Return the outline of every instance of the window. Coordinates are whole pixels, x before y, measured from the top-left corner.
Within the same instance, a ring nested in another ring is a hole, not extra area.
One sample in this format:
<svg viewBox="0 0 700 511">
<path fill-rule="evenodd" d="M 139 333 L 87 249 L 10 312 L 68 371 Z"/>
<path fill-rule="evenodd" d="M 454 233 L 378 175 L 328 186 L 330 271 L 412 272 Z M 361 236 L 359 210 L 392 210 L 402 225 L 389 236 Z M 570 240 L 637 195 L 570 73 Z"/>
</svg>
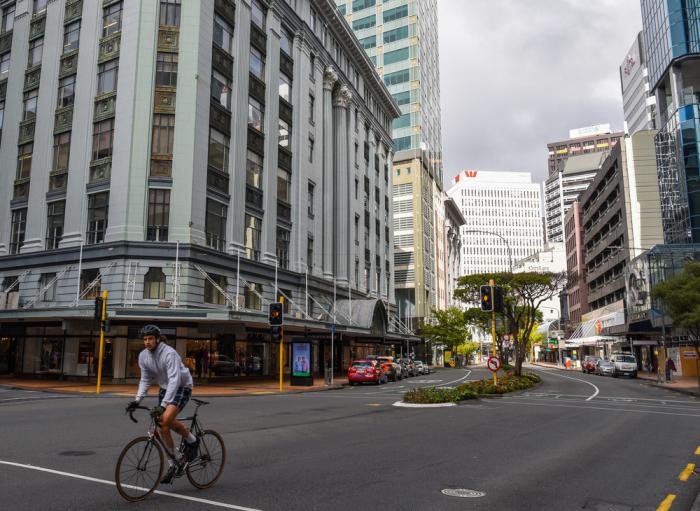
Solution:
<svg viewBox="0 0 700 511">
<path fill-rule="evenodd" d="M 384 65 L 388 65 L 399 62 L 407 60 L 409 57 L 409 48 L 407 47 L 397 50 L 388 52 L 384 54 Z"/>
<path fill-rule="evenodd" d="M 373 27 L 376 25 L 376 15 L 373 15 L 352 21 L 352 28 L 356 31 L 365 29 Z"/>
<path fill-rule="evenodd" d="M 257 0 L 253 0 L 251 3 L 252 12 L 251 13 L 251 20 L 253 24 L 259 28 L 264 31 L 265 29 L 265 23 L 266 13 L 261 3 Z"/>
<path fill-rule="evenodd" d="M 98 65 L 98 77 L 97 94 L 100 95 L 115 91 L 117 90 L 118 72 L 118 60 L 111 60 L 111 61 Z"/>
<path fill-rule="evenodd" d="M 397 104 L 401 106 L 402 105 L 409 104 L 411 101 L 410 95 L 410 91 L 407 91 L 399 93 L 393 95 L 393 97 L 397 103 Z"/>
<path fill-rule="evenodd" d="M 310 9 L 311 19 L 311 25 L 310 27 L 312 32 L 316 33 L 318 15 L 317 15 L 316 11 L 312 8 Z"/>
<path fill-rule="evenodd" d="M 410 136 L 402 137 L 394 139 L 396 151 L 407 150 L 405 149 L 410 149 L 412 141 Z M 406 169 L 408 174 L 410 174 L 410 169 Z"/>
<path fill-rule="evenodd" d="M 292 41 L 293 39 L 288 30 L 282 28 L 280 32 L 280 48 L 283 53 L 290 57 L 292 56 Z"/>
<path fill-rule="evenodd" d="M 364 49 L 368 49 L 375 48 L 376 46 L 376 35 L 372 35 L 374 36 L 367 37 L 359 40 L 360 44 L 362 45 Z"/>
<path fill-rule="evenodd" d="M 16 179 L 22 179 L 29 178 L 31 173 L 33 149 L 33 143 L 28 143 L 18 147 L 18 161 Z"/>
<path fill-rule="evenodd" d="M 205 303 L 210 303 L 220 305 L 226 305 L 226 297 L 217 289 L 219 288 L 225 291 L 227 286 L 227 280 L 225 276 L 214 274 L 209 274 L 209 278 L 204 281 L 204 296 L 203 298 Z"/>
<path fill-rule="evenodd" d="M 355 244 L 359 246 L 359 233 L 360 217 L 357 213 L 355 216 Z"/>
<path fill-rule="evenodd" d="M 312 271 L 314 262 L 313 258 L 314 252 L 314 239 L 312 236 L 308 236 L 307 241 L 307 269 Z"/>
<path fill-rule="evenodd" d="M 180 22 L 181 0 L 160 0 L 160 25 L 165 26 L 179 26 Z"/>
<path fill-rule="evenodd" d="M 307 191 L 307 209 L 309 218 L 314 218 L 314 200 L 315 184 L 309 180 Z"/>
<path fill-rule="evenodd" d="M 11 56 L 10 52 L 8 52 L 1 55 L 0 56 L 0 77 L 5 74 L 9 72 L 10 60 L 10 56 Z"/>
<path fill-rule="evenodd" d="M 47 203 L 47 222 L 46 245 L 46 249 L 53 249 L 58 248 L 63 234 L 65 207 L 65 201 L 59 201 L 55 202 Z"/>
<path fill-rule="evenodd" d="M 355 200 L 358 200 L 359 196 L 359 180 L 356 176 L 355 178 Z"/>
<path fill-rule="evenodd" d="M 207 199 L 206 208 L 206 218 L 205 222 L 206 242 L 207 246 L 224 252 L 226 244 L 226 229 L 227 209 L 227 205 L 211 199 Z"/>
<path fill-rule="evenodd" d="M 249 259 L 255 260 L 259 260 L 260 256 L 261 221 L 260 219 L 247 213 L 245 216 L 245 233 L 244 240 L 246 255 Z"/>
<path fill-rule="evenodd" d="M 93 194 L 88 196 L 88 219 L 86 237 L 87 244 L 94 244 L 103 242 L 105 233 L 107 226 L 108 214 L 109 192 Z"/>
<path fill-rule="evenodd" d="M 93 300 L 101 295 L 101 277 L 99 269 L 95 268 L 93 269 L 83 269 L 80 275 L 80 298 L 86 300 Z M 96 283 L 91 287 L 90 287 L 93 282 Z"/>
<path fill-rule="evenodd" d="M 47 4 L 47 0 L 33 0 L 33 14 L 36 15 L 43 13 L 46 9 Z"/>
<path fill-rule="evenodd" d="M 2 18 L 0 22 L 0 33 L 7 32 L 13 30 L 15 15 L 16 6 L 14 2 L 2 9 Z"/>
<path fill-rule="evenodd" d="M 106 37 L 115 33 L 121 31 L 122 13 L 122 1 L 111 5 L 103 9 L 103 25 L 102 37 Z"/>
<path fill-rule="evenodd" d="M 97 160 L 111 156 L 113 151 L 114 119 L 107 119 L 94 124 L 92 151 L 92 159 Z"/>
<path fill-rule="evenodd" d="M 173 151 L 175 119 L 175 115 L 169 114 L 153 114 L 152 144 L 151 153 L 154 155 L 172 155 Z"/>
<path fill-rule="evenodd" d="M 287 102 L 291 102 L 291 88 L 292 80 L 281 72 L 280 77 L 279 92 L 279 96 Z"/>
<path fill-rule="evenodd" d="M 399 40 L 404 39 L 409 37 L 409 30 L 408 26 L 403 26 L 395 29 L 384 32 L 383 36 L 383 40 L 385 44 L 393 42 Z M 408 54 L 408 48 L 404 48 L 407 50 Z M 386 62 L 386 55 L 385 57 L 385 64 Z M 408 58 L 408 55 L 405 57 Z"/>
<path fill-rule="evenodd" d="M 155 83 L 157 86 L 176 87 L 178 68 L 178 53 L 157 52 L 156 68 Z"/>
<path fill-rule="evenodd" d="M 314 121 L 314 116 L 315 98 L 313 94 L 309 94 L 309 120 L 313 125 Z"/>
<path fill-rule="evenodd" d="M 262 186 L 263 158 L 257 154 L 249 150 L 247 153 L 246 176 L 246 184 L 261 190 Z"/>
<path fill-rule="evenodd" d="M 289 268 L 289 254 L 290 234 L 289 230 L 277 227 L 276 242 L 276 250 L 278 265 L 280 268 L 287 269 Z"/>
<path fill-rule="evenodd" d="M 214 27 L 213 42 L 230 55 L 232 55 L 233 29 L 230 24 L 225 21 L 221 16 L 215 14 Z"/>
<path fill-rule="evenodd" d="M 245 286 L 244 293 L 244 308 L 251 310 L 262 310 L 262 302 L 261 298 L 263 291 L 262 285 L 258 283 L 249 283 Z"/>
<path fill-rule="evenodd" d="M 248 126 L 260 132 L 264 132 L 264 109 L 263 105 L 252 97 L 249 97 L 248 122 Z"/>
<path fill-rule="evenodd" d="M 353 3 L 352 8 L 353 12 L 356 12 L 363 9 L 374 6 L 376 4 L 376 0 L 354 0 Z"/>
<path fill-rule="evenodd" d="M 339 4 L 341 5 L 336 5 L 336 6 L 340 13 L 344 16 L 347 14 L 347 6 L 344 4 Z"/>
<path fill-rule="evenodd" d="M 17 254 L 19 251 L 24 241 L 26 225 L 27 208 L 20 209 L 12 210 L 11 223 L 10 243 L 9 250 L 9 254 Z"/>
<path fill-rule="evenodd" d="M 278 169 L 277 190 L 277 196 L 278 200 L 282 200 L 288 204 L 291 204 L 291 176 L 289 172 L 283 169 Z"/>
<path fill-rule="evenodd" d="M 72 75 L 67 77 L 66 77 L 59 80 L 57 99 L 57 107 L 66 107 L 74 104 L 75 96 L 75 89 L 76 75 Z"/>
<path fill-rule="evenodd" d="M 68 24 L 64 28 L 63 54 L 70 52 L 79 48 L 79 40 L 81 24 L 81 20 L 78 20 Z"/>
<path fill-rule="evenodd" d="M 250 73 L 261 80 L 264 80 L 264 70 L 265 62 L 262 53 L 255 49 L 251 47 L 250 52 L 250 56 L 249 69 Z"/>
<path fill-rule="evenodd" d="M 210 127 L 208 160 L 208 165 L 223 173 L 228 173 L 229 153 L 229 137 L 222 133 Z"/>
<path fill-rule="evenodd" d="M 403 5 L 398 7 L 384 11 L 383 15 L 383 19 L 384 23 L 398 19 L 408 16 L 408 5 Z"/>
<path fill-rule="evenodd" d="M 408 114 L 404 114 L 402 115 L 398 118 L 394 119 L 393 124 L 393 129 L 396 129 L 408 127 L 411 125 L 411 115 L 409 112 Z"/>
<path fill-rule="evenodd" d="M 24 93 L 23 99 L 24 97 L 23 106 L 23 120 L 27 120 L 35 118 L 36 114 L 38 94 L 39 90 L 35 89 Z"/>
<path fill-rule="evenodd" d="M 29 42 L 28 62 L 27 66 L 30 68 L 41 64 L 42 57 L 43 51 L 43 37 L 34 40 Z"/>
<path fill-rule="evenodd" d="M 166 189 L 149 189 L 148 220 L 146 235 L 146 241 L 159 241 L 164 242 L 168 241 L 169 214 L 170 190 Z"/>
<path fill-rule="evenodd" d="M 153 267 L 148 269 L 144 277 L 143 298 L 146 299 L 157 299 L 161 300 L 165 299 L 166 281 L 166 277 L 161 268 L 157 267 Z"/>
<path fill-rule="evenodd" d="M 5 101 L 0 101 L 0 135 L 1 133 L 3 128 L 4 122 L 4 117 Z"/>
<path fill-rule="evenodd" d="M 53 155 L 53 160 L 52 171 L 64 171 L 68 170 L 71 138 L 71 131 L 54 136 Z"/>
<path fill-rule="evenodd" d="M 289 148 L 290 138 L 290 129 L 289 124 L 281 119 L 279 119 L 278 128 L 278 138 L 279 146 Z"/>
<path fill-rule="evenodd" d="M 47 302 L 51 302 L 55 301 L 56 297 L 56 283 L 54 280 L 56 277 L 56 273 L 45 273 L 40 276 L 39 286 L 40 290 L 45 290 L 40 298 L 41 301 Z"/>
<path fill-rule="evenodd" d="M 398 72 L 389 73 L 384 75 L 384 81 L 387 86 L 396 85 L 396 84 L 408 82 L 410 79 L 410 72 L 407 68 L 406 70 L 396 71 Z"/>
<path fill-rule="evenodd" d="M 231 80 L 215 70 L 212 70 L 211 87 L 211 98 L 218 104 L 230 111 L 231 109 Z"/>
<path fill-rule="evenodd" d="M 315 81 L 315 65 L 316 59 L 315 54 L 311 53 L 309 58 L 310 62 L 310 74 L 309 79 L 310 77 L 311 81 Z"/>
</svg>

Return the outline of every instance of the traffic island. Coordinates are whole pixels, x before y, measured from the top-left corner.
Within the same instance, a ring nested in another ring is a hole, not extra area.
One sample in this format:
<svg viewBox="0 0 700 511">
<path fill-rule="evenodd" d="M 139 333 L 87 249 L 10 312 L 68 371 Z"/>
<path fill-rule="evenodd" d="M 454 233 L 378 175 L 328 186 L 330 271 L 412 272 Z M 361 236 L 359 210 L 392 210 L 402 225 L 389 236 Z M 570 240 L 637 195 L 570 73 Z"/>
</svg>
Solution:
<svg viewBox="0 0 700 511">
<path fill-rule="evenodd" d="M 499 378 L 495 385 L 492 379 L 487 379 L 468 382 L 453 388 L 426 387 L 413 389 L 405 393 L 402 402 L 407 404 L 430 405 L 442 403 L 457 403 L 482 397 L 496 395 L 500 395 L 532 388 L 540 382 L 540 377 L 532 372 L 520 376 L 510 375 Z"/>
</svg>

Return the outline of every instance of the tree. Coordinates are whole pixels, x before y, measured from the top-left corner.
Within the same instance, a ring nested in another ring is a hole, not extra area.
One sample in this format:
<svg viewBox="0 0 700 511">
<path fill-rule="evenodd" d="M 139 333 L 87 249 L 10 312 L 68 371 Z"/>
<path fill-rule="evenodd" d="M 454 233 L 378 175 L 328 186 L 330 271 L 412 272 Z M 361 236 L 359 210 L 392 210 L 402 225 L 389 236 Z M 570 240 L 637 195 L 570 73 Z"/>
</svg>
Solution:
<svg viewBox="0 0 700 511">
<path fill-rule="evenodd" d="M 483 311 L 480 307 L 473 307 L 465 310 L 465 319 L 467 324 L 472 327 L 477 328 L 483 331 L 491 338 L 491 323 L 492 313 Z M 503 358 L 503 335 L 507 330 L 505 323 L 506 323 L 506 319 L 502 313 L 497 313 L 496 316 L 497 320 L 496 333 L 497 351 L 502 360 Z"/>
<path fill-rule="evenodd" d="M 652 298 L 662 301 L 665 315 L 669 316 L 673 322 L 673 328 L 682 329 L 688 333 L 696 352 L 696 366 L 700 358 L 700 262 L 688 262 L 683 270 L 675 276 L 656 285 L 651 291 Z M 700 388 L 700 370 L 698 376 L 698 385 Z"/>
<path fill-rule="evenodd" d="M 485 273 L 462 276 L 458 282 L 458 287 L 455 291 L 455 297 L 466 303 L 479 303 L 480 286 L 488 284 L 491 279 L 504 290 L 504 310 L 503 314 L 507 319 L 516 358 L 515 365 L 516 374 L 521 375 L 523 363 L 529 351 L 531 339 L 537 324 L 541 319 L 540 307 L 543 303 L 557 295 L 566 284 L 567 280 L 567 273 L 538 272 L 504 273 Z"/>
<path fill-rule="evenodd" d="M 466 342 L 469 332 L 465 318 L 464 311 L 456 307 L 452 307 L 444 310 L 434 310 L 433 313 L 436 319 L 435 324 L 427 324 L 422 327 L 419 334 L 441 343 L 449 350 L 455 352 L 456 347 Z"/>
</svg>

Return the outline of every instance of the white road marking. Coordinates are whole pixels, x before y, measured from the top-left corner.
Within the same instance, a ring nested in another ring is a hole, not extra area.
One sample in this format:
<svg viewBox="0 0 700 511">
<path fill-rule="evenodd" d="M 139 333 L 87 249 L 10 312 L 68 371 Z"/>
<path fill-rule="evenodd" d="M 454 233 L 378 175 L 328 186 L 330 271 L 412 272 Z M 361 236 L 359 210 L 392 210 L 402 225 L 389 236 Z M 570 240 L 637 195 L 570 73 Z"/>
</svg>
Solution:
<svg viewBox="0 0 700 511">
<path fill-rule="evenodd" d="M 113 486 L 116 486 L 116 482 L 112 481 L 85 476 L 46 468 L 28 464 L 24 464 L 0 460 L 0 464 L 5 465 L 12 466 L 54 474 Z M 262 511 L 253 508 L 238 506 L 221 502 L 183 495 L 175 493 L 157 490 L 153 493 L 157 494 L 213 506 L 244 511 Z M 144 488 L 129 485 L 128 488 L 144 490 Z"/>
<path fill-rule="evenodd" d="M 441 386 L 445 386 L 450 385 L 450 384 L 459 382 L 466 379 L 470 375 L 472 371 L 467 369 L 467 374 L 464 376 L 458 379 L 442 384 Z"/>
<path fill-rule="evenodd" d="M 24 397 L 6 398 L 0 399 L 0 402 L 14 401 L 21 400 L 30 400 L 45 399 L 43 400 L 50 399 L 59 399 L 67 396 L 55 396 L 49 395 L 47 396 L 38 396 L 34 397 L 32 396 Z"/>
<path fill-rule="evenodd" d="M 451 402 L 449 403 L 439 403 L 427 404 L 405 403 L 402 401 L 398 401 L 394 403 L 393 402 L 393 406 L 399 407 L 410 408 L 429 408 L 452 407 L 457 405 Z"/>
<path fill-rule="evenodd" d="M 696 414 L 664 412 L 660 411 L 615 408 L 607 407 L 587 406 L 581 407 L 581 405 L 569 405 L 550 403 L 546 403 L 534 401 L 530 401 L 519 399 L 504 398 L 493 403 L 525 404 L 529 405 L 554 407 L 575 408 L 580 410 L 587 409 L 618 412 L 624 412 L 645 413 L 677 416 L 696 417 L 700 417 L 700 413 Z"/>
<path fill-rule="evenodd" d="M 595 390 L 594 394 L 593 394 L 586 399 L 586 401 L 590 401 L 598 395 L 600 391 L 598 387 L 592 383 L 578 378 L 575 378 L 559 374 L 553 371 L 547 371 L 547 374 L 558 376 L 564 378 L 585 383 L 593 387 Z"/>
</svg>

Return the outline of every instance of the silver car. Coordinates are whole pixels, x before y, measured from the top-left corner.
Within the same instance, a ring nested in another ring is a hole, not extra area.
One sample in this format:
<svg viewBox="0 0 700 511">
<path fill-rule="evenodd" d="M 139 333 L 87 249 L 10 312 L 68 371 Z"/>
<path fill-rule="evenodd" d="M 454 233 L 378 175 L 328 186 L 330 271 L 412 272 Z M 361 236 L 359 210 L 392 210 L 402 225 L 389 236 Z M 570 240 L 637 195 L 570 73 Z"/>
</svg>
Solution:
<svg viewBox="0 0 700 511">
<path fill-rule="evenodd" d="M 594 372 L 599 375 L 604 376 L 608 375 L 611 376 L 614 374 L 615 368 L 614 364 L 608 360 L 604 360 L 600 359 L 596 364 Z"/>
<path fill-rule="evenodd" d="M 414 361 L 418 375 L 422 375 L 427 374 L 426 372 L 426 368 L 427 366 L 421 361 Z"/>
</svg>

